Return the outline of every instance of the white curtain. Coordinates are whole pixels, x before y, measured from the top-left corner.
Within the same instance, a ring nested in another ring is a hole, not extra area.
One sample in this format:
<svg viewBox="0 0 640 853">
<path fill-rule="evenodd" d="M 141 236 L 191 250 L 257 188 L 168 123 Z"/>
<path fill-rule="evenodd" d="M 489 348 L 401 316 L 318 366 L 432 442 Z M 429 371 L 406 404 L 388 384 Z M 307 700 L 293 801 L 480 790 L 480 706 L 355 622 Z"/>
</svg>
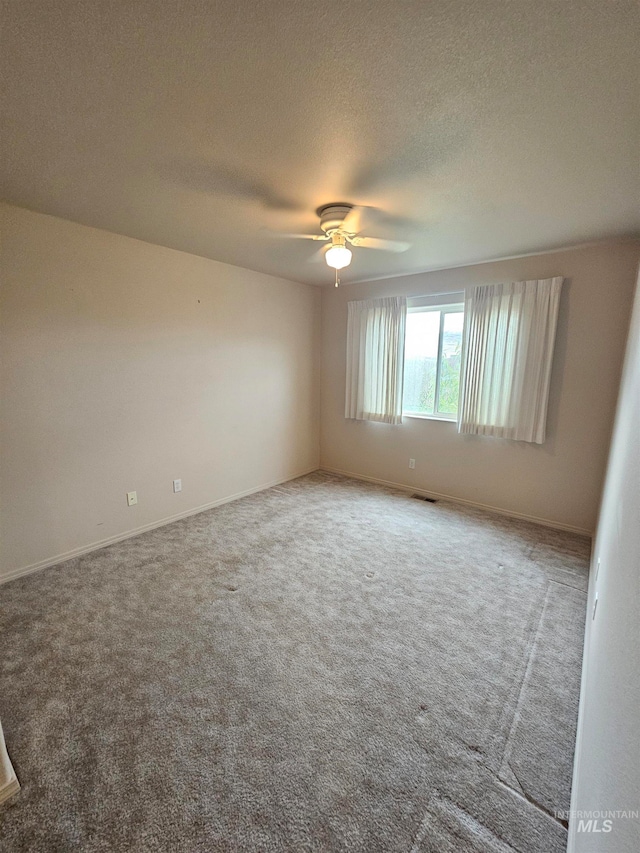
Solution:
<svg viewBox="0 0 640 853">
<path fill-rule="evenodd" d="M 458 425 L 458 432 L 493 436 L 542 444 L 545 439 L 548 396 L 562 277 L 474 287 L 467 292 L 465 300 L 465 317 Z"/>
<path fill-rule="evenodd" d="M 394 424 L 402 423 L 402 400 L 404 357 L 404 348 L 407 302 L 406 297 L 393 297 L 348 303 L 346 400 L 345 418 L 377 421 Z"/>
</svg>

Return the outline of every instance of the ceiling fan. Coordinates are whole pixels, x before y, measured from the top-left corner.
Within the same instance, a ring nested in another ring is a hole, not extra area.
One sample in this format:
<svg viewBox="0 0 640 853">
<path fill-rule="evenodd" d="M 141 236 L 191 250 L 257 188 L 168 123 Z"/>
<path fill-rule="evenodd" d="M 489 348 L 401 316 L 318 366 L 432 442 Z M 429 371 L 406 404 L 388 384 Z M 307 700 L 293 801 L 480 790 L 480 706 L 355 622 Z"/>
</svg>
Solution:
<svg viewBox="0 0 640 853">
<path fill-rule="evenodd" d="M 323 234 L 284 234 L 280 236 L 326 242 L 328 246 L 323 246 L 316 255 L 324 258 L 326 264 L 336 270 L 336 288 L 339 283 L 339 271 L 349 265 L 352 259 L 352 252 L 349 245 L 359 248 L 368 248 L 396 252 L 403 252 L 410 248 L 411 243 L 363 236 L 359 236 L 361 215 L 365 209 L 348 203 L 330 203 L 320 207 L 316 212 L 320 219 L 320 228 Z"/>
</svg>

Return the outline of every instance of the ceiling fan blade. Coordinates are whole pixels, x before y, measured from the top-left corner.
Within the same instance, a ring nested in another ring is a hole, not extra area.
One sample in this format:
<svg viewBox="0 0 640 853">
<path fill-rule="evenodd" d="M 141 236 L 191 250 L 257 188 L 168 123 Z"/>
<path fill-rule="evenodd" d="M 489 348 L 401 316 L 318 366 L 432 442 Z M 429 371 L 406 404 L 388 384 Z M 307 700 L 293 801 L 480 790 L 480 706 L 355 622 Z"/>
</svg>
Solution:
<svg viewBox="0 0 640 853">
<path fill-rule="evenodd" d="M 356 237 L 351 241 L 353 246 L 376 249 L 400 253 L 409 250 L 411 243 L 405 242 L 368 237 Z"/>
<path fill-rule="evenodd" d="M 349 212 L 343 221 L 342 225 L 342 229 L 349 233 L 354 234 L 358 233 L 362 227 L 361 219 L 365 208 L 361 206 L 354 206 Z"/>
<path fill-rule="evenodd" d="M 211 162 L 205 158 L 175 158 L 156 165 L 164 180 L 168 178 L 186 188 L 213 196 L 231 197 L 234 201 L 255 203 L 271 211 L 292 212 L 301 212 L 306 209 L 304 205 L 286 193 L 282 195 L 257 177 L 248 176 L 246 171 L 227 164 Z"/>
<path fill-rule="evenodd" d="M 294 240 L 320 240 L 324 243 L 331 238 L 324 234 L 291 234 L 285 231 L 273 231 L 269 228 L 262 228 L 261 230 L 269 234 L 270 237 L 275 237 L 281 240 L 287 240 L 293 237 Z"/>
<path fill-rule="evenodd" d="M 273 236 L 280 238 L 308 239 L 316 241 L 322 241 L 324 242 L 330 239 L 327 235 L 307 234 L 299 233 L 293 233 L 271 232 Z"/>
</svg>

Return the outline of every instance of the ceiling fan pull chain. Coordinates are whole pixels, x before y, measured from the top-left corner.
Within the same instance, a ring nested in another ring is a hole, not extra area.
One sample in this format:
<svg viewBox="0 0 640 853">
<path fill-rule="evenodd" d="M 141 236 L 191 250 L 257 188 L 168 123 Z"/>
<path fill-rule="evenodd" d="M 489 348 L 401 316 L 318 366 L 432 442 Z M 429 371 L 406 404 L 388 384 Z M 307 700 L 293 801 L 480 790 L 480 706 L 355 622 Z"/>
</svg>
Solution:
<svg viewBox="0 0 640 853">
<path fill-rule="evenodd" d="M 340 282 L 339 273 L 338 269 L 336 269 L 335 272 L 335 285 L 336 289 L 338 287 Z"/>
</svg>

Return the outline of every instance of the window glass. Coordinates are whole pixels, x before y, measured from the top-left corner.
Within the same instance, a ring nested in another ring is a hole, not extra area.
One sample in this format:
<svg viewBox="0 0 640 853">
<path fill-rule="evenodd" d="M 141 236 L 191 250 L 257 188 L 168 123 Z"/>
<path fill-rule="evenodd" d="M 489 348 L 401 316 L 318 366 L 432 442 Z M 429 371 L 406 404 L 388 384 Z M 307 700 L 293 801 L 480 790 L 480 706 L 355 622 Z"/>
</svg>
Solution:
<svg viewBox="0 0 640 853">
<path fill-rule="evenodd" d="M 457 415 L 461 358 L 463 319 L 463 312 L 446 312 L 442 326 L 442 344 L 440 362 L 440 377 L 437 410 L 440 414 Z"/>
<path fill-rule="evenodd" d="M 439 311 L 411 311 L 407 314 L 406 327 L 404 387 L 403 410 L 408 413 L 434 414 L 440 315 Z"/>
<path fill-rule="evenodd" d="M 406 325 L 403 411 L 407 414 L 439 416 L 454 419 L 457 413 L 462 342 L 463 314 L 462 305 L 440 307 L 435 309 L 416 308 L 408 312 Z"/>
</svg>

